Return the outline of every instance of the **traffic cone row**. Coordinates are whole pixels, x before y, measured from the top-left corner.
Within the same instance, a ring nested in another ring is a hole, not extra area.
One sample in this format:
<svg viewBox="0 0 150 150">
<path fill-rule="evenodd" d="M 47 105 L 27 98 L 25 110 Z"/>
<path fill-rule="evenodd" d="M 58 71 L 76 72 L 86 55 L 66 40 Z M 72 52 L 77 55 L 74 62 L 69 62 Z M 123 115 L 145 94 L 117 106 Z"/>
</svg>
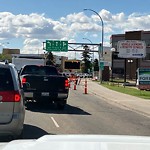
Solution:
<svg viewBox="0 0 150 150">
<path fill-rule="evenodd" d="M 87 94 L 87 79 L 85 79 L 84 90 L 84 94 Z M 74 80 L 74 88 L 72 89 L 76 90 L 77 89 L 76 85 L 77 87 L 77 82 L 78 81 Z M 71 88 L 71 85 L 69 81 L 69 88 Z"/>
</svg>

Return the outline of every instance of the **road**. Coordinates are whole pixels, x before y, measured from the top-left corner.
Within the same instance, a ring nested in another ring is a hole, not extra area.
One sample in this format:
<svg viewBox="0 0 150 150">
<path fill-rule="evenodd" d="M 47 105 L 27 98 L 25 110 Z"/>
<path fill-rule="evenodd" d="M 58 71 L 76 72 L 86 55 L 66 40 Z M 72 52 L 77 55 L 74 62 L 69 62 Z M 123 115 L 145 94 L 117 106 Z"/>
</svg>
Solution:
<svg viewBox="0 0 150 150">
<path fill-rule="evenodd" d="M 92 93 L 84 94 L 84 88 L 82 84 L 77 86 L 77 90 L 73 90 L 73 85 L 70 90 L 67 107 L 63 110 L 57 110 L 55 105 L 42 105 L 34 103 L 28 103 L 26 110 L 25 122 L 24 129 L 24 139 L 31 139 L 35 138 L 36 139 L 46 134 L 97 134 L 120 135 L 139 135 L 144 136 L 142 135 L 150 136 L 150 119 L 143 115 L 137 113 L 127 108 L 116 106 L 99 97 Z M 91 86 L 87 88 L 92 88 Z"/>
</svg>

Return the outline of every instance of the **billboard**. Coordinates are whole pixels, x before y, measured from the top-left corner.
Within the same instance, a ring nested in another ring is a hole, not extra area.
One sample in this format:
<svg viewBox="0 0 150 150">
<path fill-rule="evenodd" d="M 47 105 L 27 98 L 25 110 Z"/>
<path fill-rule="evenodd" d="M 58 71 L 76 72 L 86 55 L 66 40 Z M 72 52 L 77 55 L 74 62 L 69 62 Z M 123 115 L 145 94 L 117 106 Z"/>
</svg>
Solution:
<svg viewBox="0 0 150 150">
<path fill-rule="evenodd" d="M 118 57 L 123 58 L 144 58 L 146 55 L 146 45 L 144 41 L 136 40 L 121 40 L 123 41 L 118 41 L 117 45 L 117 49 L 119 53 L 118 56 Z"/>
</svg>

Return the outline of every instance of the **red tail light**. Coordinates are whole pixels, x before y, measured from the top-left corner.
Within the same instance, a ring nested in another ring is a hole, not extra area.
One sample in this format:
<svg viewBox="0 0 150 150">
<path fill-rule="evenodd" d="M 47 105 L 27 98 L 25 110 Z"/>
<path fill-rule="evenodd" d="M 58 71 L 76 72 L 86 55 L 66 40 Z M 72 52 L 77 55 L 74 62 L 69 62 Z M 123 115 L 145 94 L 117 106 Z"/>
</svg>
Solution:
<svg viewBox="0 0 150 150">
<path fill-rule="evenodd" d="M 65 87 L 69 87 L 69 83 L 68 80 L 65 80 Z"/>
<path fill-rule="evenodd" d="M 23 77 L 22 80 L 22 84 L 26 83 L 27 79 Z"/>
<path fill-rule="evenodd" d="M 19 102 L 21 100 L 21 96 L 18 91 L 2 91 L 4 92 L 0 92 L 0 98 L 1 102 Z"/>
</svg>

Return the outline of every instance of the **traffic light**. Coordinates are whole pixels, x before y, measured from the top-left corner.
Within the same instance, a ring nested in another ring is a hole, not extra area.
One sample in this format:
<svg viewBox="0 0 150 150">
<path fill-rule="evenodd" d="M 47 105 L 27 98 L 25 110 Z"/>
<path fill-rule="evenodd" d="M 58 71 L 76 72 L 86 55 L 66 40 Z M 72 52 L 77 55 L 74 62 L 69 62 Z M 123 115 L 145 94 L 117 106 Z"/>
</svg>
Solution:
<svg viewBox="0 0 150 150">
<path fill-rule="evenodd" d="M 80 61 L 74 60 L 72 61 L 65 61 L 65 69 L 80 69 Z"/>
</svg>

